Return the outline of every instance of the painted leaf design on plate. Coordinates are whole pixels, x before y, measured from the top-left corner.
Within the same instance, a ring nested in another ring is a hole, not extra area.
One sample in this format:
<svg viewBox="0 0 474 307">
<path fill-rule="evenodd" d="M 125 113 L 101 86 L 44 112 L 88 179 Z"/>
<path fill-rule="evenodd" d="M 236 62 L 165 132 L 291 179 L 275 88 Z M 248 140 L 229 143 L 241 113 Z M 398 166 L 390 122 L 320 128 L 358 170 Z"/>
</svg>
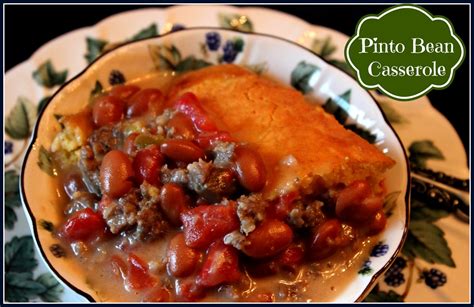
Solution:
<svg viewBox="0 0 474 307">
<path fill-rule="evenodd" d="M 21 206 L 19 191 L 19 177 L 15 170 L 10 170 L 5 173 L 4 177 L 5 187 L 5 225 L 6 229 L 13 229 L 14 224 L 17 220 L 17 216 L 15 212 L 15 208 L 17 208 Z"/>
<path fill-rule="evenodd" d="M 19 238 L 15 236 L 14 238 L 5 245 L 5 272 L 27 272 L 32 270 L 36 267 L 38 263 L 34 256 L 33 240 L 31 236 L 27 235 Z"/>
<path fill-rule="evenodd" d="M 297 65 L 293 70 L 291 74 L 291 85 L 296 89 L 304 94 L 309 93 L 313 91 L 313 86 L 320 72 L 320 68 L 313 64 L 308 63 L 304 61 L 300 61 Z"/>
<path fill-rule="evenodd" d="M 337 121 L 341 124 L 347 129 L 352 131 L 372 144 L 376 142 L 377 136 L 365 128 L 361 127 L 354 123 L 346 123 L 349 116 L 350 101 L 351 95 L 351 91 L 350 89 L 342 94 L 334 98 L 330 97 L 323 106 L 323 109 L 327 112 L 334 115 Z"/>
<path fill-rule="evenodd" d="M 209 66 L 213 65 L 212 64 L 206 61 L 201 59 L 197 59 L 193 56 L 188 56 L 190 57 L 187 57 L 181 61 L 176 65 L 175 70 L 178 72 L 183 72 L 195 70 Z"/>
<path fill-rule="evenodd" d="M 15 105 L 8 115 L 5 120 L 5 133 L 13 139 L 24 139 L 30 136 L 33 127 L 36 120 L 37 112 L 37 107 L 28 99 L 24 97 L 19 97 Z"/>
<path fill-rule="evenodd" d="M 389 102 L 381 100 L 382 99 L 377 99 L 378 105 L 382 108 L 383 112 L 391 124 L 401 124 L 408 123 L 408 120 L 404 118 L 401 114 L 392 107 Z"/>
<path fill-rule="evenodd" d="M 368 274 L 372 273 L 373 269 L 371 268 L 371 264 L 372 264 L 370 260 L 366 260 L 361 267 L 358 272 L 358 274 L 363 275 L 370 275 Z"/>
<path fill-rule="evenodd" d="M 39 114 L 43 109 L 49 101 L 51 98 L 51 96 L 46 96 L 42 98 L 39 102 L 37 108 L 37 113 Z"/>
<path fill-rule="evenodd" d="M 151 25 L 141 30 L 134 35 L 132 37 L 121 42 L 112 43 L 106 40 L 90 37 L 86 37 L 86 48 L 87 52 L 84 56 L 88 63 L 89 64 L 93 62 L 97 58 L 104 52 L 120 45 L 126 42 L 128 42 L 151 37 L 158 35 L 158 26 L 153 22 Z"/>
<path fill-rule="evenodd" d="M 64 289 L 60 283 L 58 282 L 54 276 L 48 273 L 44 273 L 37 278 L 36 281 L 43 285 L 45 287 L 45 291 L 41 292 L 39 295 L 42 300 L 46 302 L 60 302 L 61 300 L 61 295 L 64 291 Z"/>
<path fill-rule="evenodd" d="M 149 53 L 151 57 L 155 67 L 158 70 L 174 70 L 175 68 L 181 60 L 181 55 L 178 49 L 173 45 L 169 46 L 159 45 L 148 45 Z"/>
<path fill-rule="evenodd" d="M 87 61 L 89 64 L 95 60 L 104 50 L 106 46 L 108 43 L 108 41 L 99 39 L 96 39 L 91 37 L 87 37 L 86 40 L 87 49 L 87 53 L 84 56 Z"/>
<path fill-rule="evenodd" d="M 390 193 L 385 196 L 383 208 L 384 212 L 387 216 L 390 216 L 392 212 L 395 207 L 399 196 L 400 196 L 401 192 L 402 191 L 395 191 Z"/>
<path fill-rule="evenodd" d="M 444 232 L 437 226 L 427 221 L 411 221 L 409 227 L 409 231 L 402 253 L 408 257 L 411 258 L 419 257 L 430 263 L 435 263 L 444 264 L 451 267 L 455 267 L 455 264 L 452 258 L 452 253 L 444 236 Z"/>
<path fill-rule="evenodd" d="M 399 295 L 399 294 L 392 290 L 386 291 L 382 291 L 378 289 L 377 285 L 367 296 L 364 300 L 364 302 L 403 302 L 403 296 Z"/>
<path fill-rule="evenodd" d="M 96 80 L 94 87 L 91 91 L 90 93 L 89 100 L 89 104 L 93 104 L 91 103 L 98 97 L 102 95 L 104 90 L 102 85 L 100 81 Z"/>
<path fill-rule="evenodd" d="M 37 163 L 40 168 L 49 175 L 52 176 L 56 176 L 55 164 L 52 156 L 50 152 L 42 146 L 41 145 L 38 154 L 38 161 Z"/>
<path fill-rule="evenodd" d="M 336 119 L 340 124 L 345 125 L 346 122 L 349 116 L 350 101 L 351 95 L 351 91 L 350 89 L 342 94 L 334 98 L 329 98 L 323 106 L 324 110 L 329 113 L 334 115 Z"/>
<path fill-rule="evenodd" d="M 34 280 L 33 270 L 37 267 L 38 263 L 34 252 L 32 236 L 28 236 L 14 237 L 5 246 L 5 297 L 7 301 L 14 302 L 25 302 L 38 297 L 44 301 L 60 301 L 60 295 L 63 291 L 63 287 L 59 283 L 51 274 L 47 273 L 41 275 Z"/>
<path fill-rule="evenodd" d="M 420 167 L 426 167 L 426 163 L 428 159 L 444 160 L 444 156 L 442 153 L 431 140 L 419 140 L 421 141 L 416 141 L 411 144 L 408 149 L 409 153 L 409 158 L 410 162 Z"/>
<path fill-rule="evenodd" d="M 436 208 L 432 206 L 426 204 L 418 200 L 413 198 L 410 204 L 410 217 L 411 221 L 421 221 L 432 222 L 436 221 L 441 218 L 445 217 L 449 215 L 449 211 L 440 208 Z"/>
<path fill-rule="evenodd" d="M 352 131 L 357 134 L 368 142 L 372 144 L 376 142 L 377 137 L 376 135 L 372 133 L 368 130 L 360 127 L 355 124 L 349 124 L 345 125 L 345 128 Z"/>
<path fill-rule="evenodd" d="M 147 27 L 141 30 L 130 38 L 129 41 L 134 41 L 136 40 L 148 38 L 158 35 L 158 28 L 157 24 L 153 23 Z"/>
<path fill-rule="evenodd" d="M 65 82 L 67 78 L 68 72 L 67 70 L 60 71 L 56 71 L 51 62 L 51 60 L 47 60 L 39 66 L 37 70 L 33 72 L 32 76 L 38 84 L 48 88 L 52 88 L 57 85 L 61 85 Z"/>
<path fill-rule="evenodd" d="M 329 63 L 335 66 L 344 71 L 353 77 L 356 75 L 354 70 L 353 69 L 346 61 L 334 59 L 326 59 Z"/>
<path fill-rule="evenodd" d="M 268 63 L 266 62 L 263 62 L 259 63 L 250 65 L 246 65 L 246 67 L 258 75 L 262 75 L 264 73 L 268 70 Z"/>
<path fill-rule="evenodd" d="M 251 21 L 247 16 L 238 14 L 231 14 L 219 13 L 218 16 L 218 22 L 221 27 L 226 28 L 232 29 L 244 32 L 253 32 L 253 25 Z"/>
<path fill-rule="evenodd" d="M 335 44 L 332 44 L 331 38 L 332 37 L 328 36 L 326 38 L 322 39 L 314 39 L 311 48 L 311 50 L 323 58 L 326 58 L 333 54 L 337 48 Z"/>
<path fill-rule="evenodd" d="M 33 280 L 33 276 L 32 272 L 6 272 L 5 276 L 6 288 L 6 297 L 7 301 L 16 302 L 26 302 L 42 293 L 46 291 L 46 287 L 38 281 Z"/>
</svg>

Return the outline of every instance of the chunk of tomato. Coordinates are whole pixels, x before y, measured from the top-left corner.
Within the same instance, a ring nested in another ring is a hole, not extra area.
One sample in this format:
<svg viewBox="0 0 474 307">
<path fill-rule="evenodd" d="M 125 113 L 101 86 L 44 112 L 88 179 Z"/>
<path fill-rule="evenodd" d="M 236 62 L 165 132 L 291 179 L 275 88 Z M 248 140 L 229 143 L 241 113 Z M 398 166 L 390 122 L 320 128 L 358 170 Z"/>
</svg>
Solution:
<svg viewBox="0 0 474 307">
<path fill-rule="evenodd" d="M 278 255 L 276 260 L 280 267 L 283 269 L 290 271 L 296 271 L 296 270 L 303 261 L 304 257 L 304 250 L 301 246 L 294 244 L 292 244 L 280 254 Z"/>
<path fill-rule="evenodd" d="M 179 97 L 174 106 L 176 110 L 188 116 L 191 120 L 198 131 L 217 131 L 217 127 L 211 120 L 208 116 L 206 112 L 201 105 L 197 97 L 191 92 L 188 92 Z"/>
<path fill-rule="evenodd" d="M 196 280 L 194 276 L 182 279 L 176 279 L 175 283 L 176 301 L 183 301 L 192 302 L 196 301 L 201 298 L 205 296 L 204 287 L 196 283 Z"/>
<path fill-rule="evenodd" d="M 197 142 L 200 147 L 204 149 L 207 149 L 214 145 L 217 141 L 227 142 L 231 142 L 234 141 L 234 140 L 228 132 L 224 131 L 214 131 L 210 132 L 204 132 L 200 133 L 196 139 Z"/>
<path fill-rule="evenodd" d="M 237 281 L 240 279 L 241 273 L 239 270 L 239 264 L 237 251 L 234 247 L 226 245 L 220 240 L 215 242 L 209 247 L 206 259 L 197 278 L 197 283 L 205 287 L 211 287 L 225 283 L 232 283 Z"/>
<path fill-rule="evenodd" d="M 137 86 L 133 85 L 117 85 L 112 88 L 110 92 L 110 95 L 115 96 L 121 99 L 126 100 L 132 96 L 134 94 L 140 90 L 141 89 Z"/>
<path fill-rule="evenodd" d="M 106 229 L 106 224 L 100 213 L 94 212 L 91 208 L 87 208 L 76 212 L 70 217 L 67 220 L 63 227 L 62 233 L 64 236 L 66 238 L 73 241 L 78 240 L 89 240 L 94 239 L 104 234 Z"/>
<path fill-rule="evenodd" d="M 144 297 L 143 302 L 167 302 L 171 301 L 171 295 L 168 289 L 167 289 L 163 287 L 158 287 L 152 290 Z"/>
<path fill-rule="evenodd" d="M 310 244 L 308 249 L 310 257 L 315 260 L 320 260 L 328 257 L 332 255 L 337 251 L 342 248 L 346 247 L 350 243 L 352 239 L 344 233 L 344 228 L 340 221 L 336 219 L 329 219 L 320 225 L 313 233 Z"/>
<path fill-rule="evenodd" d="M 206 248 L 214 241 L 222 237 L 226 234 L 239 228 L 240 224 L 236 211 L 235 202 L 228 205 L 202 205 L 182 213 L 180 217 L 184 227 L 184 233 L 186 245 L 193 248 Z"/>
<path fill-rule="evenodd" d="M 295 205 L 295 201 L 300 197 L 299 193 L 296 191 L 292 191 L 280 196 L 276 201 L 272 203 L 272 205 L 268 207 L 268 212 L 269 216 L 273 217 L 273 218 L 281 220 L 285 220 L 288 215 Z"/>
<path fill-rule="evenodd" d="M 156 280 L 149 274 L 147 264 L 135 254 L 131 253 L 127 260 L 129 265 L 127 277 L 128 277 L 128 282 L 131 288 L 137 290 L 151 288 L 156 284 Z"/>
</svg>

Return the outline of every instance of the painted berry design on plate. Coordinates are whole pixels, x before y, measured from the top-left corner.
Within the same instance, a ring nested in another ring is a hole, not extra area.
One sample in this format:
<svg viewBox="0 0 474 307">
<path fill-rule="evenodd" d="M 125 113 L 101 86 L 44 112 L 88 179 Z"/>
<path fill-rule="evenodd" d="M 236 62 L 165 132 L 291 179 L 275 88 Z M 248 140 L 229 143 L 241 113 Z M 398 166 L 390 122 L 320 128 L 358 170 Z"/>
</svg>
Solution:
<svg viewBox="0 0 474 307">
<path fill-rule="evenodd" d="M 125 83 L 126 81 L 124 74 L 121 71 L 117 70 L 113 70 L 110 72 L 109 79 L 109 84 L 113 86 L 113 85 L 117 85 Z"/>
<path fill-rule="evenodd" d="M 405 278 L 403 273 L 402 272 L 405 267 L 406 269 L 407 263 L 405 259 L 401 257 L 397 257 L 394 263 L 385 274 L 384 282 L 388 285 L 393 287 L 397 287 L 405 283 Z"/>
<path fill-rule="evenodd" d="M 445 274 L 439 270 L 434 268 L 431 268 L 433 269 L 423 271 L 422 275 L 422 279 L 424 279 L 425 284 L 430 287 L 430 288 L 435 289 L 442 286 L 447 282 L 447 278 Z"/>
<path fill-rule="evenodd" d="M 405 281 L 404 274 L 400 272 L 385 277 L 384 280 L 386 284 L 393 287 L 397 287 L 401 285 L 406 282 Z"/>
<path fill-rule="evenodd" d="M 175 25 L 174 23 L 170 31 L 170 32 L 174 32 L 182 30 L 186 28 L 183 24 L 176 23 Z"/>
<path fill-rule="evenodd" d="M 5 141 L 4 144 L 4 152 L 7 156 L 7 154 L 11 154 L 13 151 L 13 143 L 9 141 Z"/>
<path fill-rule="evenodd" d="M 223 48 L 223 55 L 222 60 L 227 63 L 232 63 L 235 59 L 237 55 L 238 52 L 236 50 L 233 42 L 229 40 L 229 41 L 226 42 Z"/>
<path fill-rule="evenodd" d="M 206 45 L 208 49 L 212 51 L 216 51 L 219 49 L 221 42 L 221 37 L 219 33 L 217 32 L 208 32 L 206 35 Z"/>
<path fill-rule="evenodd" d="M 371 254 L 372 257 L 379 257 L 383 256 L 388 253 L 389 247 L 387 244 L 382 244 L 384 243 L 380 242 L 372 249 Z"/>
</svg>

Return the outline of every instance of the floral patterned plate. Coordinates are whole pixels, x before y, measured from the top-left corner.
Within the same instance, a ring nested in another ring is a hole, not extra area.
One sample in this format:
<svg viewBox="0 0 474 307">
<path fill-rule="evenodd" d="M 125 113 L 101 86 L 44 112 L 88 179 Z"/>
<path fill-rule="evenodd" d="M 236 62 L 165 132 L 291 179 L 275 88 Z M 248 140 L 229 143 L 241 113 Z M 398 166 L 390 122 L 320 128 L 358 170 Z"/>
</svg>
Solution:
<svg viewBox="0 0 474 307">
<path fill-rule="evenodd" d="M 18 170 L 38 111 L 60 85 L 78 73 L 102 52 L 112 47 L 117 43 L 151 36 L 177 30 L 183 27 L 206 26 L 222 26 L 239 30 L 272 34 L 297 42 L 319 54 L 333 64 L 345 69 L 343 50 L 348 37 L 331 29 L 309 24 L 293 16 L 270 10 L 258 8 L 240 8 L 224 6 L 178 6 L 165 9 L 150 8 L 122 13 L 110 17 L 92 27 L 80 29 L 66 34 L 44 45 L 31 58 L 8 71 L 5 77 L 5 171 L 5 268 L 6 301 L 83 301 L 82 297 L 62 285 L 50 274 L 33 245 L 26 218 L 21 208 L 18 187 Z M 469 297 L 469 270 L 462 268 L 469 263 L 469 251 L 465 248 L 469 243 L 469 226 L 442 210 L 437 210 L 425 203 L 417 202 L 412 211 L 412 224 L 410 228 L 411 243 L 367 299 L 371 301 L 467 301 Z M 464 148 L 454 129 L 444 117 L 431 106 L 427 98 L 423 97 L 414 102 L 401 103 L 373 93 L 401 138 L 413 161 L 419 162 L 432 169 L 462 178 L 467 178 L 469 173 Z M 359 272 L 363 274 L 372 271 L 372 264 L 368 261 Z M 374 250 L 374 255 L 382 255 L 387 248 L 382 244 Z M 413 252 L 413 246 L 421 247 Z"/>
</svg>

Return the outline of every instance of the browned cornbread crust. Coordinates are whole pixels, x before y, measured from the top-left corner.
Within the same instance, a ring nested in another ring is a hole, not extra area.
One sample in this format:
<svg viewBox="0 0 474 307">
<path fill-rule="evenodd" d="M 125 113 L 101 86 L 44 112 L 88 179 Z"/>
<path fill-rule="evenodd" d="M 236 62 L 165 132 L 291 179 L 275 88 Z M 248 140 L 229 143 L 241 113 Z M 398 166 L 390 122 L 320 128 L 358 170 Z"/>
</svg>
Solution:
<svg viewBox="0 0 474 307">
<path fill-rule="evenodd" d="M 180 95 L 188 91 L 193 93 L 198 97 L 204 108 L 216 122 L 219 129 L 230 132 L 236 140 L 253 145 L 262 154 L 270 178 L 281 160 L 291 154 L 298 162 L 291 168 L 292 178 L 300 182 L 306 182 L 315 175 L 320 175 L 329 186 L 340 183 L 347 184 L 359 179 L 370 179 L 373 183 L 381 180 L 383 173 L 395 163 L 392 159 L 386 156 L 375 147 L 351 131 L 347 130 L 337 122 L 333 115 L 326 113 L 321 107 L 307 102 L 301 93 L 289 87 L 259 76 L 244 68 L 234 65 L 218 65 L 187 73 L 177 78 L 170 90 L 168 100 L 170 104 Z M 276 183 L 268 182 L 266 191 Z"/>
</svg>

